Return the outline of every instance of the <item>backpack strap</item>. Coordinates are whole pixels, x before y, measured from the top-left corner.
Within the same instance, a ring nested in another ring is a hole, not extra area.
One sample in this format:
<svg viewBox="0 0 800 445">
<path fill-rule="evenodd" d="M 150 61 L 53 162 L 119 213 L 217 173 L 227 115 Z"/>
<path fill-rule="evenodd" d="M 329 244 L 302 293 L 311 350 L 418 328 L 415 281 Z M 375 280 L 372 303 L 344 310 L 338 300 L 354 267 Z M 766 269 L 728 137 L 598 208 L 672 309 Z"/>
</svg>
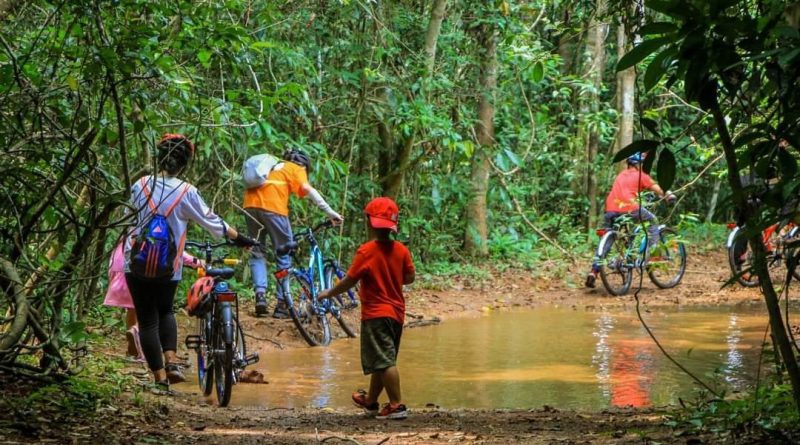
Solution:
<svg viewBox="0 0 800 445">
<path fill-rule="evenodd" d="M 147 186 L 146 179 L 147 178 L 143 177 L 140 182 L 143 192 L 144 193 L 148 203 L 148 205 L 153 213 L 157 213 L 157 207 L 153 201 L 149 190 Z M 173 203 L 170 206 L 162 216 L 168 217 L 172 212 L 177 205 L 183 198 L 190 188 L 189 184 L 184 183 L 185 186 Z"/>
<path fill-rule="evenodd" d="M 172 204 L 167 210 L 164 214 L 165 217 L 167 217 L 171 214 L 174 209 L 180 202 L 189 190 L 190 189 L 190 185 L 189 184 L 185 184 L 184 188 Z"/>
<path fill-rule="evenodd" d="M 148 206 L 150 207 L 151 211 L 155 213 L 157 211 L 157 207 L 153 201 L 149 190 L 147 186 L 146 176 L 140 179 L 140 185 L 145 196 L 147 200 Z"/>
</svg>

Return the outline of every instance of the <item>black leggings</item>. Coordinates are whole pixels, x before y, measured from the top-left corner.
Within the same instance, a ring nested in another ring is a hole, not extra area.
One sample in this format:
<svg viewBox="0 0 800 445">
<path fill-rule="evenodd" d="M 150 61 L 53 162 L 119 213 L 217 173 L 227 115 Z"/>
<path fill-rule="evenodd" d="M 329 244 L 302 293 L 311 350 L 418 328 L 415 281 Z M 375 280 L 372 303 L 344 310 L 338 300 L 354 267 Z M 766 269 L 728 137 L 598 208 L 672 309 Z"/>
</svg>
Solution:
<svg viewBox="0 0 800 445">
<path fill-rule="evenodd" d="M 149 368 L 154 371 L 164 368 L 163 351 L 176 351 L 177 345 L 177 326 L 173 306 L 178 281 L 160 282 L 151 282 L 142 280 L 129 273 L 126 276 L 126 281 L 133 300 L 138 322 L 141 346 Z"/>
</svg>

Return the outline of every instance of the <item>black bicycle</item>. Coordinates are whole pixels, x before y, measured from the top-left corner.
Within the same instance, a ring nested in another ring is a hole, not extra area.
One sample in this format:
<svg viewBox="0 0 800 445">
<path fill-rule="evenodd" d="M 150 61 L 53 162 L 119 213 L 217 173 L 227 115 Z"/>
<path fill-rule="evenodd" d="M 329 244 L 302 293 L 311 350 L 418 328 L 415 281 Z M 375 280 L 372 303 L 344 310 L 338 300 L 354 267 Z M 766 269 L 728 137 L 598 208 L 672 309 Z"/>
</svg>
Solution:
<svg viewBox="0 0 800 445">
<path fill-rule="evenodd" d="M 226 280 L 232 278 L 235 271 L 230 267 L 211 267 L 215 265 L 234 266 L 240 263 L 239 259 L 223 258 L 213 258 L 214 249 L 232 245 L 228 243 L 215 244 L 187 241 L 185 246 L 199 249 L 205 255 L 205 266 L 198 269 L 198 278 L 191 288 L 187 297 L 187 308 L 190 314 L 197 317 L 197 335 L 187 335 L 185 342 L 187 348 L 195 351 L 197 359 L 197 368 L 199 385 L 204 395 L 209 396 L 215 387 L 219 406 L 224 407 L 229 404 L 233 387 L 244 368 L 259 361 L 258 353 L 247 354 L 243 331 L 239 321 L 239 309 L 238 294 L 230 288 Z"/>
</svg>

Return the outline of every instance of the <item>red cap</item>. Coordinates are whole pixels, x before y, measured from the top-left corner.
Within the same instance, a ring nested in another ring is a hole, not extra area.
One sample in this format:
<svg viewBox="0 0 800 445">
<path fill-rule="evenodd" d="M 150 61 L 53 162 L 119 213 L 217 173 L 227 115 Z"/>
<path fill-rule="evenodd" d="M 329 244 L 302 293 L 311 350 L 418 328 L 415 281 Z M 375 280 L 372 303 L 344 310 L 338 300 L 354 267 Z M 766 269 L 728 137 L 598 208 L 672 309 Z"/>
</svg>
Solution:
<svg viewBox="0 0 800 445">
<path fill-rule="evenodd" d="M 170 140 L 177 140 L 175 141 L 185 140 L 188 144 L 190 148 L 192 156 L 194 155 L 195 147 L 193 143 L 185 135 L 179 134 L 165 133 L 157 145 L 159 145 L 164 142 Z"/>
<path fill-rule="evenodd" d="M 370 224 L 373 228 L 382 228 L 391 230 L 397 233 L 397 225 L 399 217 L 399 209 L 397 205 L 391 198 L 385 197 L 378 197 L 369 202 L 364 209 L 365 214 L 369 216 Z"/>
</svg>

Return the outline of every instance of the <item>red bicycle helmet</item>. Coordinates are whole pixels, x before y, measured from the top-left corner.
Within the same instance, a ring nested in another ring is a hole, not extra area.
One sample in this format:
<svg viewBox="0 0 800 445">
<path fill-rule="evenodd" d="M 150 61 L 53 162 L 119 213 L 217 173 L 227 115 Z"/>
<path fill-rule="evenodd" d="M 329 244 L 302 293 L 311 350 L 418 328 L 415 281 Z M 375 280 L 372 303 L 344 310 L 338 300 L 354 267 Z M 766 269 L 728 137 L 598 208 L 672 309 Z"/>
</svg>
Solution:
<svg viewBox="0 0 800 445">
<path fill-rule="evenodd" d="M 214 288 L 214 277 L 202 277 L 197 279 L 187 291 L 186 306 L 187 310 L 190 315 L 195 315 L 201 313 L 206 305 L 210 298 L 210 295 Z"/>
</svg>

